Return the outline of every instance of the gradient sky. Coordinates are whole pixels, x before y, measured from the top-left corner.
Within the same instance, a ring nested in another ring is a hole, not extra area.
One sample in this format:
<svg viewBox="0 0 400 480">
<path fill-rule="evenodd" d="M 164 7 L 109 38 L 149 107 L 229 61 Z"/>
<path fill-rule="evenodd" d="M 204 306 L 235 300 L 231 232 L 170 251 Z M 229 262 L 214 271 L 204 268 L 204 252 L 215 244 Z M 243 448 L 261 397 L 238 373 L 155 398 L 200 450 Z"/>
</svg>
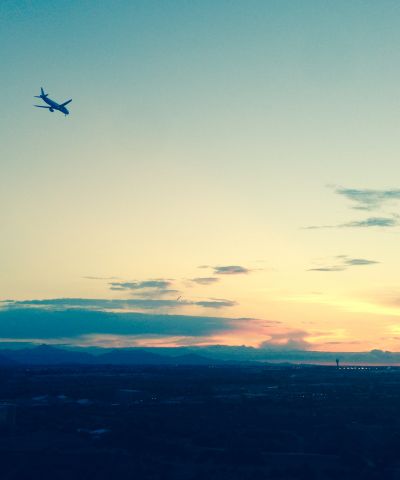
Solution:
<svg viewBox="0 0 400 480">
<path fill-rule="evenodd" d="M 7 0 L 0 2 L 1 101 L 0 184 L 1 233 L 0 238 L 0 299 L 7 301 L 0 308 L 0 337 L 14 339 L 61 340 L 79 344 L 162 345 L 219 343 L 292 347 L 339 351 L 381 349 L 400 350 L 399 214 L 400 8 L 398 1 L 172 0 L 87 1 Z M 107 326 L 66 331 L 34 327 L 39 314 L 72 314 L 81 327 L 87 320 L 85 314 L 109 315 Z M 33 108 L 41 85 L 57 102 L 73 98 L 69 117 Z M 123 318 L 135 325 L 145 317 L 153 328 L 112 329 Z M 23 317 L 33 328 L 25 330 L 14 325 Z"/>
</svg>

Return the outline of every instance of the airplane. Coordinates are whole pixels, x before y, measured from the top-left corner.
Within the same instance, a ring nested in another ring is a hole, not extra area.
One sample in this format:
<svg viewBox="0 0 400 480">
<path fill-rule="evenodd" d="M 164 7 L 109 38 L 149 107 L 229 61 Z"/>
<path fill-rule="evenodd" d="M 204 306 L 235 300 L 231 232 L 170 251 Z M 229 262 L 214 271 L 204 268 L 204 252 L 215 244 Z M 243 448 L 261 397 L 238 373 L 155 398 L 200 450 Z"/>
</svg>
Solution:
<svg viewBox="0 0 400 480">
<path fill-rule="evenodd" d="M 66 106 L 68 104 L 73 100 L 71 99 L 61 104 L 59 104 L 47 97 L 49 95 L 44 92 L 43 88 L 41 88 L 41 95 L 37 96 L 34 97 L 37 98 L 41 98 L 44 102 L 48 104 L 50 106 L 38 105 L 34 105 L 35 107 L 48 109 L 50 112 L 54 112 L 54 110 L 57 110 L 65 114 L 65 116 L 69 114 L 69 112 Z"/>
</svg>

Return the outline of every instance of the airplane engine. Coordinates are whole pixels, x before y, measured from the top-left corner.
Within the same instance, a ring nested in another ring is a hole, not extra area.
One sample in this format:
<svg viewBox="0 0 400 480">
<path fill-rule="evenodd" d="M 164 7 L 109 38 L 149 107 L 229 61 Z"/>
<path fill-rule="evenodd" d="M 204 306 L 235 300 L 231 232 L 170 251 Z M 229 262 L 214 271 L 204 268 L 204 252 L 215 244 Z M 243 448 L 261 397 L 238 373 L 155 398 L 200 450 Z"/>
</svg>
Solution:
<svg viewBox="0 0 400 480">
<path fill-rule="evenodd" d="M 54 112 L 54 109 L 52 108 L 49 109 L 50 112 Z"/>
</svg>

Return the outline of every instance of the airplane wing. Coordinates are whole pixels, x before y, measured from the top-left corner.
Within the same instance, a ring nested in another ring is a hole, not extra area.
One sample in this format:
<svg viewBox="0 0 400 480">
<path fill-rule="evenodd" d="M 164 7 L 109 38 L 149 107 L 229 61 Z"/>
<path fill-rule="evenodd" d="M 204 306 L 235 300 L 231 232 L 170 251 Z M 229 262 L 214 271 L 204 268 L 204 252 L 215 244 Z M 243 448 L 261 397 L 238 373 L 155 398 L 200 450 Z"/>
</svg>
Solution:
<svg viewBox="0 0 400 480">
<path fill-rule="evenodd" d="M 72 102 L 72 99 L 69 100 L 61 104 L 60 103 L 60 107 L 64 107 L 65 106 L 71 102 Z"/>
<path fill-rule="evenodd" d="M 41 105 L 33 105 L 36 107 L 40 108 L 44 108 L 48 109 L 52 107 L 50 107 Z"/>
</svg>

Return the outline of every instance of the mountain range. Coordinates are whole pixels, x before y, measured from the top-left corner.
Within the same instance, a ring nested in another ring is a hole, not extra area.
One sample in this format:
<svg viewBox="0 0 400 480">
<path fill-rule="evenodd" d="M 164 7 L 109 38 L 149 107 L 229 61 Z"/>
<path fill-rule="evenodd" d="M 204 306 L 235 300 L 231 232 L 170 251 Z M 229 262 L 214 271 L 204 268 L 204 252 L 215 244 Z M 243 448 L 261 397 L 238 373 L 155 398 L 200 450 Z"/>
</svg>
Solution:
<svg viewBox="0 0 400 480">
<path fill-rule="evenodd" d="M 96 355 L 77 349 L 71 349 L 56 347 L 48 345 L 41 345 L 30 348 L 16 349 L 5 349 L 0 352 L 0 365 L 6 366 L 11 365 L 66 365 L 70 364 L 93 365 L 207 365 L 221 362 L 217 360 L 213 360 L 197 354 L 185 354 L 174 356 L 162 355 L 137 348 L 124 349 L 119 348 L 103 352 L 98 350 Z"/>
<path fill-rule="evenodd" d="M 391 352 L 379 350 L 374 350 L 367 352 L 321 352 L 317 351 L 258 348 L 242 346 L 226 346 L 222 345 L 195 347 L 122 348 L 78 347 L 62 345 L 41 345 L 25 343 L 20 347 L 17 342 L 3 342 L 0 352 L 0 366 L 23 365 L 66 365 L 70 364 L 93 365 L 201 365 L 232 364 L 289 363 L 322 364 L 335 365 L 338 358 L 341 365 L 400 365 L 400 352 Z"/>
</svg>

